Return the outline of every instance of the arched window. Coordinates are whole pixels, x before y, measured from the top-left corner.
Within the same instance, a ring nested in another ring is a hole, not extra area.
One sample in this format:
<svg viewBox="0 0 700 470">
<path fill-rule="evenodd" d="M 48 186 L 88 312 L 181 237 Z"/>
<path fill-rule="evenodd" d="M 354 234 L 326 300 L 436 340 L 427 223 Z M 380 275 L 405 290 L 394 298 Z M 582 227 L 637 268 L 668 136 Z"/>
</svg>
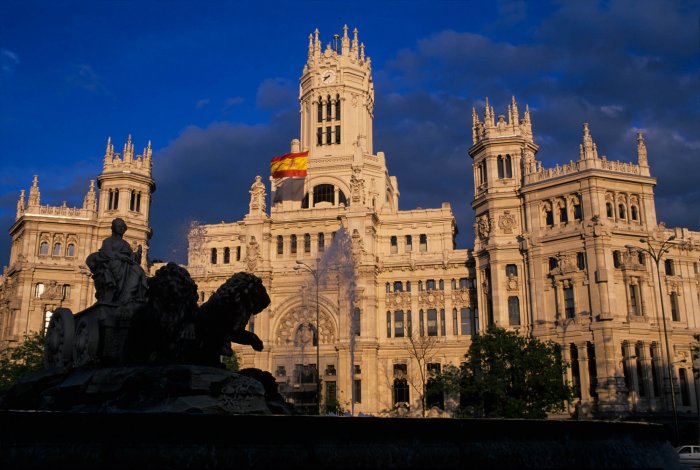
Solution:
<svg viewBox="0 0 700 470">
<path fill-rule="evenodd" d="M 632 205 L 630 209 L 631 211 L 631 219 L 638 222 L 639 218 L 638 210 L 637 206 L 633 205 Z"/>
<path fill-rule="evenodd" d="M 61 256 L 62 247 L 61 243 L 55 243 L 53 248 L 53 252 L 52 255 L 55 256 Z"/>
<path fill-rule="evenodd" d="M 217 249 L 212 247 L 210 257 L 211 264 L 217 264 Z"/>
<path fill-rule="evenodd" d="M 339 205 L 342 204 L 343 206 L 347 206 L 347 199 L 345 195 L 342 190 L 339 190 Z"/>
<path fill-rule="evenodd" d="M 614 215 L 612 203 L 608 202 L 606 204 L 606 214 L 608 218 L 614 218 Z"/>
<path fill-rule="evenodd" d="M 335 119 L 340 121 L 341 117 L 341 102 L 340 95 L 338 94 L 336 95 L 335 108 Z"/>
<path fill-rule="evenodd" d="M 388 281 L 385 286 L 386 289 L 386 293 L 390 293 L 391 291 L 391 285 Z"/>
<path fill-rule="evenodd" d="M 566 205 L 563 202 L 559 207 L 559 219 L 560 223 L 567 223 L 568 221 L 568 213 Z"/>
<path fill-rule="evenodd" d="M 668 259 L 664 260 L 665 271 L 666 275 L 672 276 L 675 275 L 674 264 L 672 259 Z"/>
<path fill-rule="evenodd" d="M 141 192 L 138 192 L 136 198 L 136 211 L 139 212 L 140 212 L 141 198 Z"/>
<path fill-rule="evenodd" d="M 313 192 L 313 196 L 314 206 L 320 203 L 325 202 L 334 203 L 334 186 L 330 184 L 321 184 L 314 187 Z"/>
<path fill-rule="evenodd" d="M 406 281 L 406 292 L 411 292 L 411 281 Z"/>
<path fill-rule="evenodd" d="M 583 220 L 582 219 L 582 207 L 580 202 L 576 201 L 573 206 L 573 214 L 574 220 L 579 221 Z"/>
<path fill-rule="evenodd" d="M 320 252 L 324 252 L 325 250 L 325 238 L 324 233 L 318 233 L 318 251 Z"/>
<path fill-rule="evenodd" d="M 439 286 L 439 290 L 444 290 L 444 280 L 442 279 L 440 279 L 438 284 Z"/>
<path fill-rule="evenodd" d="M 317 122 L 323 122 L 323 105 L 321 97 L 319 97 L 319 99 L 317 107 Z"/>
<path fill-rule="evenodd" d="M 230 249 L 229 247 L 225 247 L 224 249 L 223 262 L 225 264 L 229 264 L 230 262 Z"/>
<path fill-rule="evenodd" d="M 424 281 L 420 280 L 418 282 L 418 289 L 419 291 L 423 291 L 423 282 Z"/>
<path fill-rule="evenodd" d="M 67 247 L 66 254 L 67 257 L 74 257 L 75 255 L 75 246 L 73 243 L 69 243 Z"/>
<path fill-rule="evenodd" d="M 407 368 L 406 364 L 394 364 L 393 398 L 393 404 L 395 405 L 403 403 L 410 403 L 409 390 L 407 379 Z"/>
<path fill-rule="evenodd" d="M 618 210 L 619 218 L 621 219 L 625 219 L 626 217 L 626 213 L 624 204 L 619 204 L 618 206 Z"/>
<path fill-rule="evenodd" d="M 40 298 L 43 294 L 45 290 L 45 285 L 42 283 L 37 283 L 35 289 L 35 298 Z"/>
<path fill-rule="evenodd" d="M 500 155 L 498 155 L 497 160 L 497 171 L 498 179 L 503 179 L 505 176 L 505 170 L 504 166 L 505 166 L 504 158 Z"/>
<path fill-rule="evenodd" d="M 61 292 L 62 290 L 62 296 L 63 300 L 71 299 L 70 298 L 71 290 L 71 286 L 68 284 L 64 284 L 62 287 Z"/>
<path fill-rule="evenodd" d="M 331 121 L 332 117 L 332 106 L 331 97 L 329 94 L 326 99 L 326 121 Z"/>
<path fill-rule="evenodd" d="M 40 244 L 39 253 L 41 255 L 48 255 L 49 247 L 48 242 L 44 241 L 43 240 Z"/>
<path fill-rule="evenodd" d="M 311 251 L 311 239 L 310 234 L 306 233 L 308 234 L 304 234 L 304 252 L 306 253 L 310 253 Z"/>
<path fill-rule="evenodd" d="M 308 209 L 309 207 L 309 193 L 305 193 L 301 203 L 301 208 L 304 209 Z"/>
<path fill-rule="evenodd" d="M 296 254 L 297 252 L 297 236 L 295 235 L 291 235 L 290 238 L 290 251 L 292 254 Z"/>
<path fill-rule="evenodd" d="M 614 250 L 613 253 L 613 260 L 614 268 L 618 269 L 621 268 L 622 262 L 621 254 L 619 250 Z"/>
<path fill-rule="evenodd" d="M 283 236 L 279 235 L 278 237 L 277 235 L 277 253 L 278 255 L 282 255 L 284 251 L 284 240 Z"/>
<path fill-rule="evenodd" d="M 549 261 L 549 271 L 552 271 L 558 267 L 558 262 L 557 258 L 554 257 L 550 257 L 548 263 Z"/>
<path fill-rule="evenodd" d="M 508 178 L 512 178 L 512 160 L 511 156 L 507 153 L 505 160 L 505 177 Z"/>
</svg>

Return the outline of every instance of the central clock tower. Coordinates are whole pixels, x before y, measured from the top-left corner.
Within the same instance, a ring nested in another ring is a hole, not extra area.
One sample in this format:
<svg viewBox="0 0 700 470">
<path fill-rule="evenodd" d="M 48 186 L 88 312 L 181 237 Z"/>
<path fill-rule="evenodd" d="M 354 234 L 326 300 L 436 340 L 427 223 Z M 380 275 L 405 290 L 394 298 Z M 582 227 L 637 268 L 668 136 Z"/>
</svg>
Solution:
<svg viewBox="0 0 700 470">
<path fill-rule="evenodd" d="M 365 152 L 372 154 L 372 124 L 374 100 L 374 92 L 371 74 L 371 62 L 369 57 L 365 57 L 364 44 L 359 43 L 357 29 L 354 30 L 352 40 L 348 35 L 348 27 L 344 26 L 342 37 L 337 35 L 323 49 L 317 29 L 309 38 L 307 59 L 300 81 L 301 127 L 300 144 L 302 149 L 309 149 L 310 164 L 316 159 L 327 156 L 337 156 L 352 155 L 359 141 Z"/>
</svg>

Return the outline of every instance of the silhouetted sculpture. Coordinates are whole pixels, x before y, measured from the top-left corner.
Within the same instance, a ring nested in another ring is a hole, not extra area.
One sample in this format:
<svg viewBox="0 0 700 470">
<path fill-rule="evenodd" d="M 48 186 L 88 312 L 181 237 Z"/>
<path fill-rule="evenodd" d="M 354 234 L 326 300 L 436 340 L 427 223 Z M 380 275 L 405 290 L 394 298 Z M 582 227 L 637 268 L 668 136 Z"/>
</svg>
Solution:
<svg viewBox="0 0 700 470">
<path fill-rule="evenodd" d="M 270 300 L 262 281 L 256 276 L 242 272 L 236 274 L 226 281 L 201 308 L 197 306 L 197 287 L 186 270 L 171 262 L 157 271 L 148 282 L 148 301 L 146 307 L 133 317 L 129 339 L 129 362 L 160 364 L 192 364 L 212 366 L 221 366 L 220 356 L 232 356 L 231 342 L 248 345 L 260 352 L 263 348 L 263 343 L 257 335 L 245 329 L 251 316 L 260 312 L 269 305 Z"/>
<path fill-rule="evenodd" d="M 115 218 L 112 223 L 112 235 L 104 240 L 99 251 L 88 256 L 86 263 L 93 275 L 98 302 L 111 303 L 122 305 L 135 304 L 144 304 L 146 295 L 146 276 L 140 265 L 141 257 L 141 246 L 139 246 L 135 254 L 127 242 L 123 240 L 123 236 L 127 229 L 126 223 L 120 218 Z"/>
</svg>

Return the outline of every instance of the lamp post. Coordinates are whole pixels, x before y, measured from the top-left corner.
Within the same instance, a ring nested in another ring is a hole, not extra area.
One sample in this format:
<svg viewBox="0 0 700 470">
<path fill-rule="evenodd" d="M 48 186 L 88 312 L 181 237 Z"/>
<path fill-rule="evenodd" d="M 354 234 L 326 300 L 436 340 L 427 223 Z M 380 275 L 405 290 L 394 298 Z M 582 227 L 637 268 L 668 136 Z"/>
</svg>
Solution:
<svg viewBox="0 0 700 470">
<path fill-rule="evenodd" d="M 316 286 L 316 357 L 317 375 L 316 379 L 317 383 L 317 397 L 318 415 L 321 416 L 321 390 L 320 367 L 320 315 L 319 292 L 319 278 L 318 269 L 314 269 L 302 261 L 296 260 L 296 265 L 293 269 L 298 270 L 304 268 L 311 273 L 314 278 Z M 318 259 L 317 264 L 318 266 Z"/>
<path fill-rule="evenodd" d="M 665 306 L 663 296 L 663 291 L 661 283 L 660 268 L 660 263 L 663 256 L 669 251 L 671 247 L 669 243 L 677 237 L 673 235 L 661 244 L 659 248 L 655 250 L 647 238 L 641 238 L 640 242 L 646 244 L 646 248 L 626 245 L 627 248 L 645 252 L 653 259 L 656 265 L 658 286 L 659 290 L 661 309 L 667 361 L 667 370 L 671 394 L 671 400 L 674 424 L 676 443 L 679 443 L 679 436 L 678 419 L 675 394 L 675 390 L 672 372 L 672 364 L 666 324 Z"/>
</svg>

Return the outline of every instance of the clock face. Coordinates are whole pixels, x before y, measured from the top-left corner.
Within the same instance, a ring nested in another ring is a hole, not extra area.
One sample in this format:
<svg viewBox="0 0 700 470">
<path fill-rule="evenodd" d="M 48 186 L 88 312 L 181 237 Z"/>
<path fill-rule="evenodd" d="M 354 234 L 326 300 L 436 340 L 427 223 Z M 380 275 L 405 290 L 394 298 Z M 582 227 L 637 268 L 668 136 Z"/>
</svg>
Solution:
<svg viewBox="0 0 700 470">
<path fill-rule="evenodd" d="M 328 70 L 323 73 L 321 77 L 322 83 L 327 84 L 333 83 L 335 80 L 336 76 L 334 71 L 330 70 Z"/>
</svg>

